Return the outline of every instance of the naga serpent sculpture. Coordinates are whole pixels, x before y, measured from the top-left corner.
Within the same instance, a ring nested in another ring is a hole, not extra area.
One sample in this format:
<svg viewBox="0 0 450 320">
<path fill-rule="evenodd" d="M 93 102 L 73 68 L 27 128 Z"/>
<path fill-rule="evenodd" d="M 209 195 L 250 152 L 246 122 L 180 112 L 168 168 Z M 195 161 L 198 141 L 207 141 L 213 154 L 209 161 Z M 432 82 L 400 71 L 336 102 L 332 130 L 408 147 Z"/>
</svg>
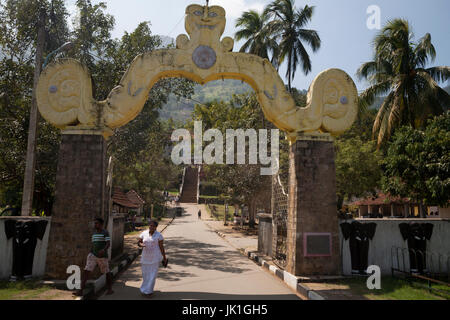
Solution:
<svg viewBox="0 0 450 320">
<path fill-rule="evenodd" d="M 185 28 L 189 36 L 185 35 L 178 35 L 175 49 L 161 49 L 137 56 L 121 80 L 104 101 L 95 101 L 92 95 L 91 77 L 86 67 L 72 59 L 62 59 L 52 63 L 42 72 L 37 89 L 37 99 L 40 112 L 47 121 L 62 129 L 73 128 L 114 129 L 124 125 L 135 118 L 139 114 L 148 98 L 149 91 L 159 79 L 171 77 L 185 77 L 201 84 L 220 79 L 237 79 L 247 82 L 255 91 L 265 116 L 279 128 L 294 136 L 299 132 L 306 133 L 328 132 L 333 135 L 339 134 L 350 128 L 357 116 L 357 91 L 354 82 L 344 71 L 337 69 L 329 69 L 319 74 L 312 83 L 307 94 L 307 106 L 303 108 L 297 107 L 276 70 L 268 60 L 252 54 L 232 52 L 235 40 L 227 36 L 220 41 L 226 25 L 225 11 L 222 7 L 213 6 L 189 5 L 186 10 Z"/>
</svg>

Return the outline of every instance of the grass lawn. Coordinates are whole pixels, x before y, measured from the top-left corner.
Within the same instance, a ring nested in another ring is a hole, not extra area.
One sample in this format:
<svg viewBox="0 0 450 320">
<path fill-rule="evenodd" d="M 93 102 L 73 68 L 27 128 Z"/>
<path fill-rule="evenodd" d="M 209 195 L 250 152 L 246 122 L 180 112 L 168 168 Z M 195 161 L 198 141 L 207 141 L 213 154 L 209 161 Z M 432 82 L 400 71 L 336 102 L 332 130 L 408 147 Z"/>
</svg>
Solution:
<svg viewBox="0 0 450 320">
<path fill-rule="evenodd" d="M 366 285 L 367 277 L 355 278 L 347 279 L 334 282 L 332 282 L 337 284 L 348 285 L 353 292 L 372 300 L 442 300 L 449 299 L 450 295 L 439 295 L 424 288 L 419 287 L 418 284 L 426 285 L 426 282 L 421 282 L 414 280 L 413 284 L 401 279 L 390 277 L 382 277 L 381 282 L 381 290 L 369 290 Z M 445 286 L 433 284 L 433 288 L 443 289 Z"/>
<path fill-rule="evenodd" d="M 200 195 L 200 198 L 209 199 L 217 199 L 220 197 L 216 196 L 204 195 Z"/>
<path fill-rule="evenodd" d="M 225 205 L 211 205 L 211 206 L 216 208 L 215 214 L 214 212 L 213 214 L 207 205 L 206 207 L 207 209 L 209 214 L 217 220 L 219 221 L 223 221 L 224 220 L 225 210 Z M 233 221 L 234 217 L 233 215 L 234 211 L 234 208 L 230 206 L 229 207 L 227 221 Z"/>
<path fill-rule="evenodd" d="M 37 299 L 40 295 L 53 289 L 52 287 L 39 284 L 38 282 L 30 280 L 31 281 L 22 281 L 16 282 L 0 281 L 0 300 L 22 300 Z"/>
<path fill-rule="evenodd" d="M 230 200 L 231 198 L 232 197 L 226 196 L 227 197 L 222 197 L 211 195 L 201 195 L 198 197 L 205 199 L 225 199 Z"/>
</svg>

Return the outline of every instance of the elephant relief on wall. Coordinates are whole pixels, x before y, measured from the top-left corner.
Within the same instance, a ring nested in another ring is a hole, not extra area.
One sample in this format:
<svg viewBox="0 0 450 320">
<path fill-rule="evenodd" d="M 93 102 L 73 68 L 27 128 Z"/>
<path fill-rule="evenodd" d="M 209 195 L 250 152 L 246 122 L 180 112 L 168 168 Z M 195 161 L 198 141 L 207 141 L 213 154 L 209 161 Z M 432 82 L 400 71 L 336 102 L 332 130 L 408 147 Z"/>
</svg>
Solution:
<svg viewBox="0 0 450 320">
<path fill-rule="evenodd" d="M 365 276 L 368 265 L 368 260 L 370 243 L 374 236 L 376 231 L 377 223 L 362 223 L 355 221 L 351 223 L 344 222 L 340 224 L 341 229 L 344 240 L 349 240 L 349 244 L 351 259 L 351 264 L 352 274 L 361 274 Z"/>
</svg>

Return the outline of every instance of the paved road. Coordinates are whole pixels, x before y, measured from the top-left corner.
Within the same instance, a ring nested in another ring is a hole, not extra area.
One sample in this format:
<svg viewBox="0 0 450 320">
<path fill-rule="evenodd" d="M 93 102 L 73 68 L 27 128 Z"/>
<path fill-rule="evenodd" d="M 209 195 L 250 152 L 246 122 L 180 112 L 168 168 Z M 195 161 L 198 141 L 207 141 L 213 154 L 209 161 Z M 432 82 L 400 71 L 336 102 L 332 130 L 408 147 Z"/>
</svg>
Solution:
<svg viewBox="0 0 450 320">
<path fill-rule="evenodd" d="M 167 269 L 161 268 L 156 283 L 155 292 L 151 300 L 182 299 L 203 299 L 218 300 L 263 299 L 286 300 L 299 299 L 297 295 L 280 280 L 261 268 L 241 254 L 206 226 L 197 216 L 198 206 L 191 204 L 182 204 L 184 211 L 183 216 L 176 219 L 163 233 L 167 255 L 169 259 L 169 265 Z M 141 296 L 139 289 L 142 280 L 139 257 L 121 276 L 114 284 L 113 289 L 115 293 L 110 296 L 102 296 L 101 299 L 116 300 L 148 299 Z"/>
</svg>

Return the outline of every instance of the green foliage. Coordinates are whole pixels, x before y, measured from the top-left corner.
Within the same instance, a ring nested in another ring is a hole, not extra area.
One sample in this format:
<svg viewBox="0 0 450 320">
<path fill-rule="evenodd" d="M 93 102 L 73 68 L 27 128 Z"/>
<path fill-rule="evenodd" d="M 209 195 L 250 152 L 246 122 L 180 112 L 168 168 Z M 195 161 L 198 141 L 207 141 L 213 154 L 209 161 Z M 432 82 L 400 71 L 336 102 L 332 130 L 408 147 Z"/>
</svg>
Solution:
<svg viewBox="0 0 450 320">
<path fill-rule="evenodd" d="M 426 205 L 432 205 L 447 206 L 450 199 L 450 113 L 444 115 L 435 117 L 423 131 L 417 130 L 407 126 L 403 127 L 396 132 L 388 149 L 387 155 L 384 160 L 385 176 L 383 180 L 383 187 L 386 192 L 403 197 L 409 197 L 417 201 Z"/>
<path fill-rule="evenodd" d="M 389 140 L 396 128 L 405 125 L 409 125 L 413 128 L 423 128 L 428 118 L 444 113 L 450 106 L 450 95 L 439 86 L 438 82 L 444 82 L 450 77 L 450 67 L 446 66 L 427 68 L 428 62 L 435 60 L 436 52 L 431 40 L 431 35 L 427 34 L 418 41 L 414 43 L 413 36 L 409 23 L 402 19 L 390 20 L 374 39 L 374 46 L 375 52 L 373 60 L 362 65 L 358 71 L 359 77 L 368 80 L 371 86 L 360 95 L 360 105 L 364 108 L 372 104 L 378 96 L 386 96 L 379 110 L 373 126 L 373 134 L 378 137 L 378 146 Z"/>
<path fill-rule="evenodd" d="M 70 32 L 67 23 L 67 12 L 64 1 L 25 0 L 17 1 L 9 0 L 0 2 L 0 203 L 2 207 L 6 205 L 19 206 L 21 202 L 29 117 L 33 82 L 35 43 L 39 18 L 44 17 L 46 36 L 44 57 L 69 40 L 74 44 L 70 51 L 58 54 L 62 56 L 78 59 L 87 65 L 92 75 L 94 86 L 94 97 L 102 101 L 119 81 L 135 56 L 155 49 L 161 45 L 161 38 L 151 34 L 149 22 L 140 23 L 134 32 L 127 33 L 120 39 L 111 39 L 111 32 L 114 27 L 114 17 L 106 13 L 106 2 L 93 4 L 88 0 L 77 0 L 78 13 L 74 20 L 74 29 Z M 156 201 L 158 192 L 174 181 L 178 180 L 178 170 L 173 168 L 164 156 L 170 140 L 170 134 L 173 122 L 166 124 L 158 121 L 158 110 L 167 100 L 168 95 L 173 92 L 180 96 L 190 96 L 193 92 L 193 83 L 184 79 L 169 79 L 158 82 L 151 91 L 149 99 L 139 117 L 126 126 L 115 131 L 114 136 L 109 140 L 108 152 L 115 160 L 116 171 L 113 180 L 117 186 L 136 189 L 148 202 Z M 43 211 L 49 215 L 52 207 L 60 136 L 59 131 L 40 118 L 38 129 L 36 174 L 34 204 L 34 211 L 39 214 Z"/>
<path fill-rule="evenodd" d="M 376 150 L 375 144 L 370 141 L 363 141 L 358 136 L 346 139 L 340 139 L 336 140 L 336 184 L 338 200 L 338 208 L 340 208 L 344 200 L 349 200 L 353 197 L 360 197 L 368 195 L 370 193 L 376 193 L 377 188 L 379 190 L 382 173 L 380 165 L 381 161 L 381 155 Z"/>
<path fill-rule="evenodd" d="M 196 105 L 192 118 L 192 122 L 188 123 L 187 127 L 192 129 L 194 120 L 201 120 L 203 125 L 203 130 L 207 130 L 213 128 L 220 130 L 224 137 L 226 136 L 226 129 L 267 129 L 274 128 L 272 124 L 266 120 L 258 103 L 255 94 L 245 94 L 241 95 L 235 95 L 229 103 L 215 101 L 211 102 L 206 105 Z M 205 169 L 208 181 L 213 182 L 217 189 L 219 195 L 227 196 L 231 198 L 230 203 L 245 204 L 249 207 L 250 216 L 254 218 L 256 211 L 256 201 L 259 195 L 268 191 L 270 194 L 270 177 L 261 175 L 260 172 L 261 165 L 245 164 L 225 165 L 227 164 L 215 164 L 211 165 L 205 165 Z M 225 138 L 224 138 L 224 150 L 226 150 L 225 145 Z"/>
<path fill-rule="evenodd" d="M 193 83 L 184 79 L 170 79 L 159 81 L 152 89 L 148 99 L 138 117 L 125 126 L 117 129 L 109 144 L 110 152 L 116 163 L 114 174 L 114 181 L 120 186 L 127 189 L 134 189 L 141 194 L 148 205 L 163 202 L 160 191 L 169 187 L 173 182 L 177 181 L 180 169 L 175 167 L 167 156 L 166 151 L 171 144 L 170 137 L 172 130 L 176 127 L 176 123 L 172 121 L 165 123 L 158 119 L 158 111 L 167 100 L 168 95 L 172 92 L 176 92 L 180 96 L 189 96 L 193 91 Z M 119 70 L 125 70 L 136 55 L 155 50 L 161 43 L 159 37 L 151 34 L 149 23 L 140 23 L 135 31 L 129 34 L 125 33 L 120 42 L 116 42 L 113 59 L 115 68 Z"/>
<path fill-rule="evenodd" d="M 354 197 L 361 197 L 376 193 L 381 188 L 381 179 L 383 174 L 381 166 L 382 159 L 382 155 L 381 151 L 377 151 L 375 143 L 371 139 L 371 128 L 377 112 L 375 109 L 361 109 L 355 122 L 349 130 L 337 138 L 335 143 L 336 149 L 336 182 L 338 201 L 338 210 L 342 207 L 344 201 L 350 201 Z"/>
<path fill-rule="evenodd" d="M 304 8 L 298 9 L 295 6 L 295 0 L 273 0 L 264 11 L 274 17 L 270 27 L 280 40 L 279 59 L 281 63 L 287 58 L 287 69 L 286 76 L 288 79 L 288 86 L 291 90 L 291 82 L 295 76 L 298 64 L 306 75 L 311 71 L 312 67 L 311 61 L 309 55 L 306 50 L 305 44 L 311 47 L 312 51 L 315 52 L 321 47 L 321 40 L 316 30 L 306 29 L 304 28 L 311 20 L 314 13 L 315 7 L 306 5 Z"/>
<path fill-rule="evenodd" d="M 351 128 L 340 136 L 339 137 L 340 140 L 354 138 L 359 138 L 363 141 L 372 141 L 372 132 L 371 128 L 374 122 L 376 117 L 377 111 L 376 109 L 361 109 L 358 113 L 357 118 Z"/>
<path fill-rule="evenodd" d="M 240 29 L 236 32 L 235 37 L 237 41 L 244 39 L 248 39 L 241 47 L 240 52 L 245 52 L 257 55 L 263 58 L 270 60 L 274 66 L 278 66 L 279 60 L 279 47 L 276 35 L 270 27 L 270 16 L 266 11 L 261 14 L 251 9 L 250 11 L 244 12 L 241 17 L 236 20 L 236 27 Z"/>
<path fill-rule="evenodd" d="M 46 44 L 44 50 L 46 54 L 62 45 L 69 37 L 66 23 L 67 13 L 63 1 L 0 1 L 0 8 L 0 163 L 0 205 L 8 205 L 20 208 L 21 202 L 25 164 L 26 147 L 28 136 L 29 114 L 32 96 L 34 65 L 35 43 L 39 19 L 42 15 L 45 25 Z M 34 201 L 34 211 L 39 214 L 43 211 L 49 215 L 52 205 L 58 147 L 60 138 L 59 131 L 40 119 L 37 143 L 37 154 Z"/>
<path fill-rule="evenodd" d="M 381 279 L 381 289 L 377 290 L 371 290 L 367 288 L 367 278 L 363 277 L 355 277 L 331 282 L 332 285 L 338 285 L 341 287 L 348 287 L 348 292 L 372 300 L 444 300 L 449 298 L 448 294 L 439 294 L 435 291 L 431 291 L 425 288 L 428 284 L 426 280 L 414 279 L 402 279 L 397 277 L 383 276 Z M 448 290 L 445 286 L 432 283 L 432 287 L 437 289 Z"/>
<path fill-rule="evenodd" d="M 113 70 L 105 70 L 111 62 L 106 56 L 109 51 L 114 49 L 115 42 L 111 38 L 111 33 L 114 27 L 115 23 L 114 17 L 105 13 L 107 6 L 105 2 L 101 2 L 97 4 L 93 5 L 90 0 L 77 0 L 76 5 L 78 10 L 78 14 L 74 20 L 74 30 L 72 33 L 72 38 L 75 45 L 71 53 L 71 57 L 75 58 L 87 66 L 95 81 L 96 88 L 94 97 L 99 100 L 104 99 L 108 93 L 117 77 L 109 78 L 105 78 L 104 75 L 110 76 Z"/>
<path fill-rule="evenodd" d="M 8 282 L 10 281 L 0 281 L 0 300 L 34 300 L 44 293 L 52 289 L 52 287 L 45 285 L 40 284 L 40 282 L 35 279 L 28 281 Z"/>
<path fill-rule="evenodd" d="M 36 0 L 32 1 L 28 0 L 7 0 L 5 1 L 0 1 L 0 46 L 4 55 L 13 59 L 20 64 L 31 62 L 34 58 L 36 37 L 40 19 L 41 16 L 44 22 L 45 30 L 45 44 L 44 51 L 48 53 L 54 50 L 64 43 L 68 38 L 68 27 L 66 22 L 68 14 L 63 0 Z"/>
<path fill-rule="evenodd" d="M 187 98 L 178 96 L 174 93 L 170 94 L 167 103 L 163 105 L 159 113 L 161 119 L 166 120 L 171 118 L 175 120 L 184 122 L 189 120 L 196 104 L 206 104 L 211 101 L 220 101 L 229 102 L 232 98 L 234 94 L 242 94 L 250 92 L 253 92 L 252 88 L 244 82 L 237 80 L 226 79 L 209 82 L 203 86 L 198 84 L 193 87 L 193 91 L 191 96 Z"/>
<path fill-rule="evenodd" d="M 307 104 L 307 91 L 305 90 L 298 90 L 297 88 L 293 87 L 291 89 L 291 94 L 296 104 L 296 106 L 301 107 L 305 107 Z"/>
<path fill-rule="evenodd" d="M 219 193 L 215 184 L 216 183 L 205 181 L 207 182 L 202 182 L 200 186 L 200 195 L 203 196 L 217 196 Z"/>
<path fill-rule="evenodd" d="M 209 204 L 211 205 L 205 207 L 211 217 L 215 218 L 215 220 L 220 221 L 224 221 L 225 215 L 225 205 L 219 204 Z M 228 207 L 227 217 L 227 221 L 233 221 L 234 219 L 234 208 L 231 206 Z M 212 202 L 207 202 L 210 203 Z"/>
<path fill-rule="evenodd" d="M 151 203 L 158 204 L 163 201 L 160 191 L 170 188 L 173 182 L 178 182 L 179 174 L 181 169 L 172 164 L 170 158 L 166 152 L 170 143 L 170 135 L 173 129 L 165 123 L 161 123 L 154 117 L 152 122 L 147 121 L 143 127 L 142 135 L 139 139 L 142 144 L 137 145 L 133 138 L 136 134 L 137 127 L 130 127 L 131 132 L 126 132 L 115 140 L 111 152 L 115 158 L 114 177 L 115 184 L 126 189 L 134 189 L 140 193 L 146 202 L 148 207 Z"/>
<path fill-rule="evenodd" d="M 305 29 L 305 26 L 311 21 L 315 8 L 307 5 L 303 8 L 299 9 L 295 8 L 295 0 L 275 0 L 268 4 L 261 14 L 253 10 L 243 13 L 241 17 L 237 20 L 236 27 L 239 28 L 235 36 L 237 40 L 248 39 L 241 48 L 241 52 L 247 52 L 255 54 L 268 59 L 271 55 L 271 62 L 278 69 L 280 64 L 286 61 L 287 65 L 286 77 L 288 80 L 288 89 L 291 90 L 291 82 L 295 76 L 298 64 L 306 75 L 312 70 L 311 61 L 308 53 L 305 47 L 305 43 L 315 52 L 320 48 L 321 42 L 319 35 L 315 30 Z"/>
</svg>

